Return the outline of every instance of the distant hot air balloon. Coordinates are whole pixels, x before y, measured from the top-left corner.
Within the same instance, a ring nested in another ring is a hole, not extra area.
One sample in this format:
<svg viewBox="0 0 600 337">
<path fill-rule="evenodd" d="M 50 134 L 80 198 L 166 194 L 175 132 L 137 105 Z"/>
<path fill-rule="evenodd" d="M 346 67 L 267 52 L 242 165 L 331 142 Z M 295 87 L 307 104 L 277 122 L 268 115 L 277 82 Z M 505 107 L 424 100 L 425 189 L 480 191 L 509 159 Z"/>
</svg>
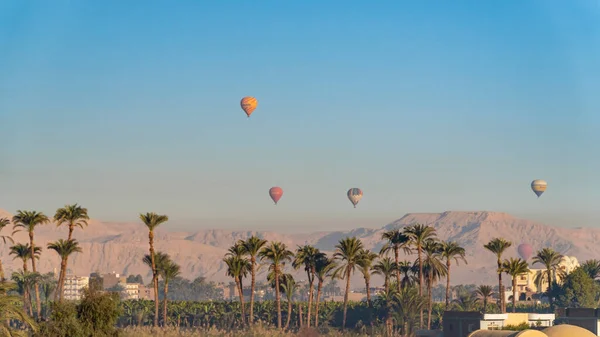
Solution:
<svg viewBox="0 0 600 337">
<path fill-rule="evenodd" d="M 363 192 L 358 188 L 352 188 L 348 190 L 347 195 L 349 199 L 354 206 L 355 209 L 356 207 L 356 206 L 361 199 L 363 195 Z"/>
<path fill-rule="evenodd" d="M 279 187 L 273 187 L 269 190 L 269 195 L 274 202 L 276 206 L 278 201 L 279 201 L 283 194 L 283 190 Z"/>
<path fill-rule="evenodd" d="M 539 179 L 538 180 L 534 180 L 531 184 L 531 188 L 537 196 L 539 198 L 545 191 L 547 187 L 547 182 L 543 180 Z"/>
<path fill-rule="evenodd" d="M 249 119 L 250 116 L 256 108 L 258 103 L 256 98 L 249 96 L 242 98 L 241 103 L 241 107 L 247 115 Z"/>
<path fill-rule="evenodd" d="M 520 256 L 523 260 L 527 261 L 532 255 L 534 250 L 532 246 L 531 245 L 527 243 L 522 243 L 524 244 L 520 244 L 517 249 Z"/>
</svg>

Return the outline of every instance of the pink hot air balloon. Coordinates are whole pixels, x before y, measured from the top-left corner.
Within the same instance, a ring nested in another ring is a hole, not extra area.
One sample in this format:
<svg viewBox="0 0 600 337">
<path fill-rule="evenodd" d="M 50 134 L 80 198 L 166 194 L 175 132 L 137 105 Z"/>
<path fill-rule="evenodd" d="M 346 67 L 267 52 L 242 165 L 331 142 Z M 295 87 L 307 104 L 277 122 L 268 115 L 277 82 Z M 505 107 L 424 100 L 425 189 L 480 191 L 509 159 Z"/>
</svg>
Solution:
<svg viewBox="0 0 600 337">
<path fill-rule="evenodd" d="M 520 244 L 517 249 L 520 256 L 523 260 L 527 261 L 532 255 L 534 250 L 532 246 L 531 245 L 527 243 L 522 243 L 524 244 Z"/>
<path fill-rule="evenodd" d="M 279 187 L 273 187 L 269 190 L 269 195 L 274 202 L 276 206 L 278 201 L 279 201 L 283 194 L 283 190 Z"/>
</svg>

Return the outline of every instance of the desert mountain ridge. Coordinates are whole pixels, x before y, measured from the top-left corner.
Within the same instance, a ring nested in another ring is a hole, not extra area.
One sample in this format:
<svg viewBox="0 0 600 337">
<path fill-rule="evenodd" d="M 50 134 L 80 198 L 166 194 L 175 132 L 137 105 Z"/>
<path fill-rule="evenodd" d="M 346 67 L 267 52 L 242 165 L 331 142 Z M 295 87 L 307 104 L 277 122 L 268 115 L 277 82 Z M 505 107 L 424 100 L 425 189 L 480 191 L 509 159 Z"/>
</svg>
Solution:
<svg viewBox="0 0 600 337">
<path fill-rule="evenodd" d="M 442 213 L 410 213 L 380 228 L 358 228 L 347 231 L 316 232 L 307 234 L 285 234 L 269 231 L 242 231 L 218 229 L 207 229 L 194 232 L 166 231 L 166 226 L 157 230 L 155 237 L 155 249 L 168 253 L 182 267 L 182 276 L 191 279 L 201 276 L 216 282 L 230 282 L 222 259 L 229 247 L 239 239 L 245 239 L 254 234 L 270 241 L 281 241 L 293 250 L 299 245 L 310 244 L 330 254 L 340 239 L 349 236 L 355 236 L 361 239 L 366 248 L 378 252 L 384 242 L 381 238 L 382 233 L 390 229 L 401 228 L 416 223 L 431 225 L 435 228 L 440 239 L 458 242 L 466 251 L 467 264 L 453 265 L 451 283 L 456 284 L 476 283 L 495 284 L 495 257 L 482 246 L 493 238 L 502 237 L 513 242 L 505 257 L 518 257 L 516 246 L 526 241 L 537 250 L 548 246 L 566 255 L 575 256 L 580 261 L 600 256 L 600 247 L 596 244 L 600 237 L 600 229 L 590 228 L 564 228 L 549 226 L 529 220 L 517 218 L 506 213 L 485 211 L 447 211 Z M 150 278 L 150 271 L 142 262 L 143 255 L 148 253 L 148 230 L 142 223 L 105 222 L 92 219 L 86 229 L 75 229 L 74 237 L 80 242 L 83 252 L 75 254 L 69 259 L 69 267 L 76 275 L 88 275 L 92 272 L 108 273 L 113 271 L 122 274 L 141 274 L 147 282 Z M 49 272 L 60 268 L 60 261 L 56 253 L 45 248 L 47 243 L 67 236 L 68 228 L 47 224 L 35 230 L 35 242 L 44 249 L 38 267 L 41 272 Z M 8 255 L 10 244 L 0 245 L 0 258 L 8 272 L 18 270 L 22 264 Z M 15 242 L 28 242 L 27 234 L 21 232 L 14 236 Z M 362 286 L 362 277 L 357 274 L 352 278 L 353 288 Z M 12 218 L 12 214 L 0 209 L 0 218 Z M 301 270 L 292 273 L 301 280 L 306 277 Z M 6 235 L 12 233 L 12 226 L 8 226 L 2 234 Z M 262 268 L 258 278 L 264 277 L 266 268 Z M 400 258 L 414 261 L 415 255 Z M 382 281 L 374 278 L 375 285 Z M 290 265 L 286 270 L 292 272 Z"/>
</svg>

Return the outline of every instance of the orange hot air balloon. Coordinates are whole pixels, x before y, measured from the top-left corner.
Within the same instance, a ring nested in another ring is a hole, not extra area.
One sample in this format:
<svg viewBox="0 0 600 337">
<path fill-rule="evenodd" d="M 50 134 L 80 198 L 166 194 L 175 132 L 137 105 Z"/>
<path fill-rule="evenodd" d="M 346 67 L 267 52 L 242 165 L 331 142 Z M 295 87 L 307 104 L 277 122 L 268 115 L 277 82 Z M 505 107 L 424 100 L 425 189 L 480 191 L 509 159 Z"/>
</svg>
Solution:
<svg viewBox="0 0 600 337">
<path fill-rule="evenodd" d="M 283 194 L 283 190 L 279 187 L 273 187 L 269 190 L 269 195 L 274 202 L 276 206 L 278 201 L 279 201 Z"/>
<path fill-rule="evenodd" d="M 240 101 L 241 107 L 247 115 L 248 119 L 250 116 L 256 108 L 258 103 L 256 98 L 249 96 L 242 98 L 241 103 Z"/>
</svg>

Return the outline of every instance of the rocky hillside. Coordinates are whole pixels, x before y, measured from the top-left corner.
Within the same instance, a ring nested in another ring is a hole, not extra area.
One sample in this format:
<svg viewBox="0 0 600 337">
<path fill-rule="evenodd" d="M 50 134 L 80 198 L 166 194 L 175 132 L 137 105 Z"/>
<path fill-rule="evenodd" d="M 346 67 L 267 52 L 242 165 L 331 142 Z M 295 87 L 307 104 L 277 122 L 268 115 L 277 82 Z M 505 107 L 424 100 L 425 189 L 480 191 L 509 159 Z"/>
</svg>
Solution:
<svg viewBox="0 0 600 337">
<path fill-rule="evenodd" d="M 600 246 L 596 245 L 600 236 L 600 229 L 572 229 L 552 227 L 531 221 L 517 218 L 505 213 L 483 212 L 411 213 L 379 229 L 361 228 L 348 231 L 320 232 L 309 234 L 282 234 L 274 232 L 235 231 L 221 230 L 202 230 L 194 233 L 159 230 L 156 237 L 156 249 L 170 254 L 173 259 L 182 266 L 183 276 L 187 278 L 202 276 L 215 281 L 229 281 L 221 261 L 228 247 L 238 239 L 244 239 L 254 234 L 269 240 L 282 241 L 292 248 L 305 243 L 312 244 L 324 251 L 331 252 L 338 241 L 347 236 L 358 236 L 368 248 L 378 252 L 382 244 L 381 235 L 384 231 L 394 228 L 401 228 L 417 222 L 435 227 L 441 239 L 457 241 L 466 249 L 468 265 L 462 264 L 453 268 L 452 283 L 483 283 L 494 284 L 494 256 L 483 248 L 484 244 L 494 237 L 503 237 L 515 243 L 506 256 L 517 256 L 516 245 L 526 241 L 536 249 L 551 247 L 564 254 L 576 256 L 580 261 L 600 257 Z M 147 229 L 140 223 L 110 223 L 92 220 L 85 230 L 76 229 L 75 235 L 83 249 L 83 253 L 75 254 L 69 261 L 70 267 L 75 274 L 85 275 L 95 271 L 104 272 L 114 271 L 124 274 L 141 274 L 148 279 L 149 271 L 142 263 L 142 256 L 148 252 Z M 35 241 L 45 247 L 38 269 L 45 273 L 59 267 L 59 259 L 55 253 L 45 249 L 46 242 L 66 237 L 68 229 L 49 224 L 40 227 L 35 234 Z M 8 245 L 0 245 L 0 258 L 8 271 L 20 268 L 20 263 L 8 255 Z M 28 238 L 21 232 L 15 235 L 16 242 L 27 242 Z M 362 279 L 356 274 L 352 282 L 358 287 Z M 0 210 L 0 217 L 13 217 L 8 212 Z M 2 234 L 10 234 L 11 227 Z M 405 257 L 413 261 L 415 256 Z M 301 279 L 301 273 L 294 273 Z"/>
</svg>

